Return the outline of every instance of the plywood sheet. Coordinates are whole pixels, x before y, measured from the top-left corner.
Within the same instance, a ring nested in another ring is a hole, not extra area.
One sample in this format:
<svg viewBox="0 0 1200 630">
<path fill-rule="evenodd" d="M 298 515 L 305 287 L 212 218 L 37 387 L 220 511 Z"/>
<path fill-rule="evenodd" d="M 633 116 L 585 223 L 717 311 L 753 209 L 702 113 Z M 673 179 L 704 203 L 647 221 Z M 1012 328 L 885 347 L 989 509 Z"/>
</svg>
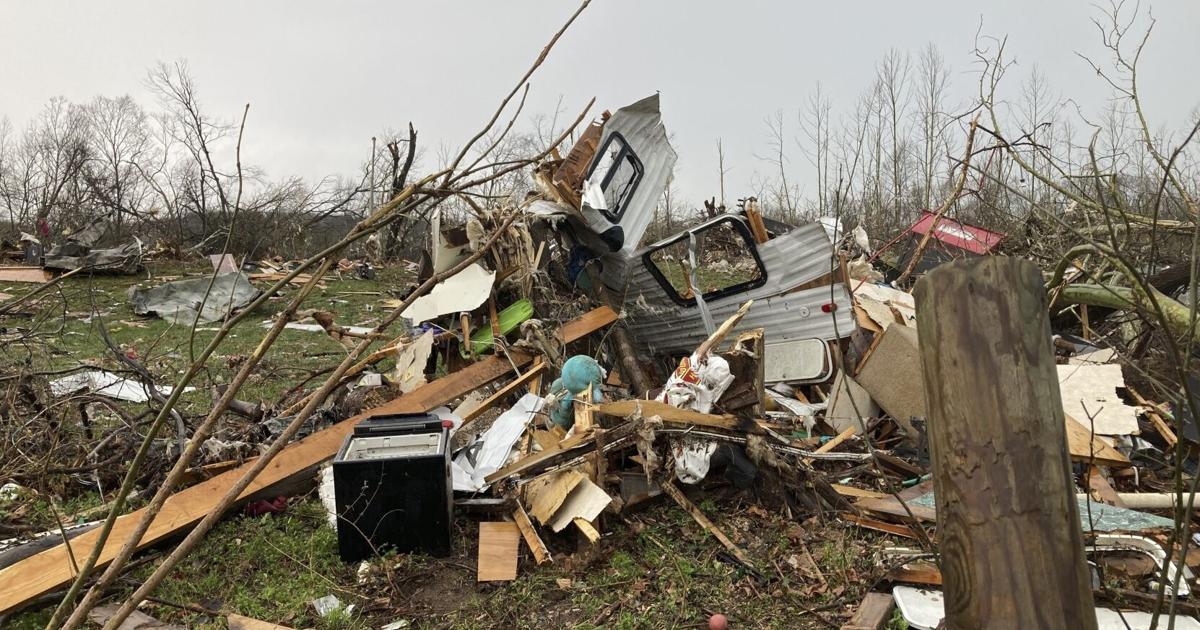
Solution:
<svg viewBox="0 0 1200 630">
<path fill-rule="evenodd" d="M 1106 442 L 1095 435 L 1087 428 L 1070 415 L 1066 413 L 1065 417 L 1069 454 L 1073 461 L 1090 462 L 1096 465 L 1122 467 L 1129 467 L 1131 464 L 1129 459 Z"/>
<path fill-rule="evenodd" d="M 41 267 L 21 266 L 9 266 L 7 267 L 0 267 L 0 281 L 5 282 L 40 283 L 48 282 L 54 277 L 52 273 L 44 271 Z"/>
<path fill-rule="evenodd" d="M 477 581 L 510 581 L 516 578 L 520 530 L 515 522 L 481 522 L 479 533 L 478 568 Z"/>
</svg>

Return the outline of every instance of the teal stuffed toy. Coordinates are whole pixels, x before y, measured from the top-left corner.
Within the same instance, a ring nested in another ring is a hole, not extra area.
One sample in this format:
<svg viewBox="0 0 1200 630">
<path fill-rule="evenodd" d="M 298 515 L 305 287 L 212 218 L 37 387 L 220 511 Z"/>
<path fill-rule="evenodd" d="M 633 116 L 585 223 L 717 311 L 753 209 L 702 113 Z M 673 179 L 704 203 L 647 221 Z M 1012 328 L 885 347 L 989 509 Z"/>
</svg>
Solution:
<svg viewBox="0 0 1200 630">
<path fill-rule="evenodd" d="M 602 399 L 601 385 L 605 376 L 605 371 L 594 359 L 586 355 L 574 355 L 564 363 L 560 377 L 551 384 L 550 393 L 558 402 L 550 408 L 550 417 L 555 424 L 568 430 L 574 425 L 574 411 L 573 407 L 574 397 L 592 387 L 592 403 L 599 403 Z"/>
</svg>

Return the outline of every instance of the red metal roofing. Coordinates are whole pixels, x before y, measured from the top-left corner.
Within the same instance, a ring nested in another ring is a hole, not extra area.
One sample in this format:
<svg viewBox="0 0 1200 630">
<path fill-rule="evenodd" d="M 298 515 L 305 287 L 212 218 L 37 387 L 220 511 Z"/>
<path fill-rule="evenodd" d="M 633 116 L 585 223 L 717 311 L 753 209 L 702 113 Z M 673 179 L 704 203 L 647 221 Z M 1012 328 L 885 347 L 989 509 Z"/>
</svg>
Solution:
<svg viewBox="0 0 1200 630">
<path fill-rule="evenodd" d="M 1005 235 L 962 223 L 944 216 L 939 221 L 932 237 L 942 243 L 974 253 L 982 255 L 987 254 L 1001 242 Z M 922 235 L 928 232 L 933 223 L 935 214 L 924 210 L 921 218 L 909 228 L 909 232 Z"/>
</svg>

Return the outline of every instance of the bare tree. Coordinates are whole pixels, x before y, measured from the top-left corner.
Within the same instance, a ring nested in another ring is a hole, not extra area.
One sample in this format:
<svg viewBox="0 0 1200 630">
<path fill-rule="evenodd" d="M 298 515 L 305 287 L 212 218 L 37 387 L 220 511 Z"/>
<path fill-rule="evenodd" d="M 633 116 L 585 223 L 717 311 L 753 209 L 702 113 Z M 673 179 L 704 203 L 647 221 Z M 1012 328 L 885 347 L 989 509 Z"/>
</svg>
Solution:
<svg viewBox="0 0 1200 630">
<path fill-rule="evenodd" d="M 807 142 L 800 142 L 801 149 L 815 169 L 817 195 L 815 212 L 819 215 L 828 214 L 829 208 L 831 158 L 831 114 L 832 106 L 819 81 L 799 115 L 799 124 Z"/>
<path fill-rule="evenodd" d="M 948 152 L 946 130 L 952 122 L 952 117 L 947 115 L 945 102 L 950 85 L 950 69 L 937 47 L 930 42 L 922 50 L 917 61 L 917 79 L 915 92 L 916 108 L 914 114 L 917 124 L 921 149 L 920 173 L 921 177 L 920 201 L 923 208 L 932 208 L 934 204 L 936 179 L 942 170 L 944 153 Z"/>
<path fill-rule="evenodd" d="M 90 170 L 89 182 L 101 205 L 108 209 L 116 232 L 121 233 L 127 217 L 137 217 L 149 191 L 136 165 L 143 160 L 150 148 L 150 142 L 146 127 L 147 115 L 127 94 L 118 98 L 96 97 L 87 108 L 91 129 L 90 137 L 94 168 Z"/>
</svg>

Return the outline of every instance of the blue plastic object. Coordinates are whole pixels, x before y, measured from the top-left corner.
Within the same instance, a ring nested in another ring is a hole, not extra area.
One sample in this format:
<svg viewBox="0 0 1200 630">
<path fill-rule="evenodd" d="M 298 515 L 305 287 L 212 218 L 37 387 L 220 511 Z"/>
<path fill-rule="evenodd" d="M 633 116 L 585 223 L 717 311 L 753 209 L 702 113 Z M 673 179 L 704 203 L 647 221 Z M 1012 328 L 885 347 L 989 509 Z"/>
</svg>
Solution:
<svg viewBox="0 0 1200 630">
<path fill-rule="evenodd" d="M 574 413 L 573 404 L 575 396 L 592 386 L 592 402 L 596 403 L 602 400 L 601 386 L 605 372 L 594 359 L 586 355 L 573 355 L 564 363 L 560 377 L 551 384 L 550 394 L 561 395 L 557 405 L 550 410 L 550 415 L 553 422 L 566 430 L 574 425 Z"/>
</svg>

